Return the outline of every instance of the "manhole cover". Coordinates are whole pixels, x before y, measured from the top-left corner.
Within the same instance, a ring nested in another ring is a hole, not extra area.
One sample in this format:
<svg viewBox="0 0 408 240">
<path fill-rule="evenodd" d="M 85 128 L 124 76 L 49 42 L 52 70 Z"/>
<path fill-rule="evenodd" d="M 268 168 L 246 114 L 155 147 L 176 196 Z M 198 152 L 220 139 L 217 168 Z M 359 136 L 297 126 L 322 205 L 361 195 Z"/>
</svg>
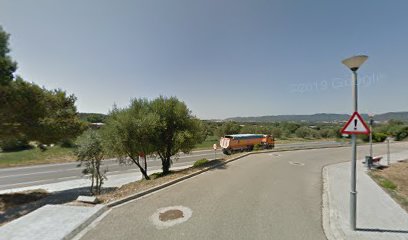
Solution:
<svg viewBox="0 0 408 240">
<path fill-rule="evenodd" d="M 182 223 L 186 221 L 192 216 L 192 212 L 189 208 L 181 206 L 170 206 L 172 207 L 167 207 L 158 209 L 150 218 L 151 222 L 159 229 L 163 229 Z"/>
<path fill-rule="evenodd" d="M 304 163 L 296 162 L 289 161 L 289 164 L 297 166 L 304 166 Z"/>
<path fill-rule="evenodd" d="M 159 216 L 160 221 L 167 221 L 176 219 L 184 217 L 183 214 L 183 212 L 177 209 L 171 209 L 173 210 L 169 210 L 163 213 L 160 213 Z"/>
</svg>

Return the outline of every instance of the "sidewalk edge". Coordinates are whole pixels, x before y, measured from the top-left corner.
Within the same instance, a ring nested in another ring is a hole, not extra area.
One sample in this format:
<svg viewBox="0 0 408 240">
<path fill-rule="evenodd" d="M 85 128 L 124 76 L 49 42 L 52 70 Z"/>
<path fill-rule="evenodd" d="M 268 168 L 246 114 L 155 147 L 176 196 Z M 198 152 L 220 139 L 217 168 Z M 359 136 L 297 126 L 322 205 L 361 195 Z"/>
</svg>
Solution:
<svg viewBox="0 0 408 240">
<path fill-rule="evenodd" d="M 337 226 L 336 222 L 332 220 L 338 217 L 337 213 L 334 209 L 330 208 L 330 204 L 331 198 L 329 186 L 328 167 L 343 163 L 337 163 L 323 167 L 322 176 L 323 187 L 322 196 L 322 224 L 325 235 L 328 240 L 341 240 L 346 239 L 344 233 L 341 229 L 341 227 Z"/>
</svg>

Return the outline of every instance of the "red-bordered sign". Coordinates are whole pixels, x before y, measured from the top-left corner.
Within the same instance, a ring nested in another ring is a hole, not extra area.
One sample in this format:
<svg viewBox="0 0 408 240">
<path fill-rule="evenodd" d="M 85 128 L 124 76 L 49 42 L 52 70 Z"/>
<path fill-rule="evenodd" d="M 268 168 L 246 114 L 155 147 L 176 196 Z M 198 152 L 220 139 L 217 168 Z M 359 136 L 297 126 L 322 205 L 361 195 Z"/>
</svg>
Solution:
<svg viewBox="0 0 408 240">
<path fill-rule="evenodd" d="M 354 112 L 350 119 L 348 121 L 342 129 L 341 132 L 343 134 L 366 134 L 366 135 L 370 133 L 370 129 L 369 128 L 361 116 L 358 112 Z"/>
</svg>

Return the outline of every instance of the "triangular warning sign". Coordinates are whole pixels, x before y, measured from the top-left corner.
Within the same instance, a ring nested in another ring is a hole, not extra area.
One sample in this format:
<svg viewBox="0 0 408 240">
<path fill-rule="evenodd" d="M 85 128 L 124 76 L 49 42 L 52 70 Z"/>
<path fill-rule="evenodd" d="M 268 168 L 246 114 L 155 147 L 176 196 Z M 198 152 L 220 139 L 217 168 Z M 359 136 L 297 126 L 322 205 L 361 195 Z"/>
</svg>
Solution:
<svg viewBox="0 0 408 240">
<path fill-rule="evenodd" d="M 358 112 L 354 112 L 353 114 L 341 131 L 342 134 L 369 134 L 370 132 L 369 128 L 362 118 Z"/>
</svg>

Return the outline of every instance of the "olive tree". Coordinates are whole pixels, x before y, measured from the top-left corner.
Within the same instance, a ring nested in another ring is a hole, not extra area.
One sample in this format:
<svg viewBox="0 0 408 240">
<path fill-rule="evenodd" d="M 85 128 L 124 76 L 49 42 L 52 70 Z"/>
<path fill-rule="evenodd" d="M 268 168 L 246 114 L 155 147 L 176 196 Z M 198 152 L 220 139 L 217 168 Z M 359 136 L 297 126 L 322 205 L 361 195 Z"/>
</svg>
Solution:
<svg viewBox="0 0 408 240">
<path fill-rule="evenodd" d="M 147 156 L 151 155 L 155 150 L 154 143 L 154 139 L 160 125 L 158 116 L 150 110 L 149 101 L 145 99 L 133 99 L 129 108 L 120 109 L 115 106 L 106 120 L 106 122 L 102 129 L 105 147 L 112 156 L 117 156 L 122 163 L 129 159 L 138 167 L 146 180 L 150 179 L 147 173 Z"/>
<path fill-rule="evenodd" d="M 106 170 L 102 172 L 101 170 L 102 160 L 105 156 L 105 152 L 103 148 L 102 141 L 100 134 L 95 130 L 87 130 L 78 138 L 76 143 L 77 147 L 75 150 L 75 154 L 80 162 L 79 166 L 85 165 L 83 172 L 83 174 L 90 174 L 91 182 L 90 192 L 95 195 L 96 194 L 100 194 L 103 182 L 106 178 Z"/>
<path fill-rule="evenodd" d="M 180 101 L 175 97 L 168 98 L 160 96 L 162 97 L 157 98 L 150 103 L 151 110 L 155 116 L 158 116 L 158 128 L 155 129 L 154 140 L 154 147 L 156 154 L 161 158 L 163 174 L 169 173 L 169 170 L 172 163 L 171 157 L 181 152 L 187 153 L 191 151 L 197 143 L 199 143 L 203 141 L 205 137 L 205 131 L 201 121 L 192 115 L 190 110 L 187 107 L 185 103 Z"/>
</svg>

